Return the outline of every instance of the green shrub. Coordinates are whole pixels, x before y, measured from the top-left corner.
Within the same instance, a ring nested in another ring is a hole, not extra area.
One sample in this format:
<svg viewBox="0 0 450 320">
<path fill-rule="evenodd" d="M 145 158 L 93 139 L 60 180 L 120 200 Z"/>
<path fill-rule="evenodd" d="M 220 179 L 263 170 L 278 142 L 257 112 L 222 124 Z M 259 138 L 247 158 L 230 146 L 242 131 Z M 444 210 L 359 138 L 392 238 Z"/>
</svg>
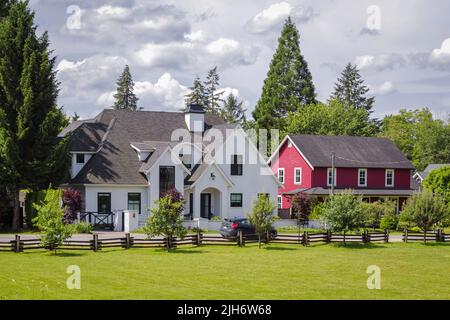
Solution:
<svg viewBox="0 0 450 320">
<path fill-rule="evenodd" d="M 56 249 L 67 239 L 72 235 L 73 231 L 72 225 L 65 224 L 63 221 L 64 211 L 60 206 L 61 190 L 53 190 L 49 189 L 46 193 L 45 199 L 39 203 L 33 204 L 38 214 L 33 220 L 34 224 L 43 232 L 41 239 L 43 246 L 56 252 Z"/>
<path fill-rule="evenodd" d="M 324 204 L 323 210 L 320 216 L 320 219 L 323 225 L 335 232 L 344 232 L 344 245 L 346 242 L 345 235 L 349 232 L 357 230 L 365 226 L 366 217 L 361 205 L 362 198 L 353 194 L 350 189 L 346 191 L 330 196 Z"/>
<path fill-rule="evenodd" d="M 72 225 L 73 228 L 73 232 L 77 234 L 88 234 L 92 233 L 93 229 L 93 226 L 90 224 L 86 222 L 79 222 Z"/>
<path fill-rule="evenodd" d="M 440 195 L 435 195 L 430 191 L 425 190 L 415 194 L 410 198 L 409 198 L 405 207 L 400 217 L 401 221 L 405 222 L 414 227 L 418 227 L 423 233 L 448 221 L 450 215 L 448 206 L 445 202 L 444 197 Z"/>
<path fill-rule="evenodd" d="M 217 222 L 222 221 L 221 217 L 217 215 L 214 215 L 211 219 L 211 221 L 213 221 Z"/>
<path fill-rule="evenodd" d="M 398 226 L 399 222 L 399 218 L 397 214 L 394 212 L 395 213 L 390 213 L 386 214 L 381 218 L 380 227 L 382 229 L 396 230 Z"/>
<path fill-rule="evenodd" d="M 319 220 L 320 218 L 320 216 L 323 210 L 323 203 L 317 203 L 319 202 L 313 204 L 313 206 L 312 211 L 310 216 L 310 220 Z"/>
</svg>

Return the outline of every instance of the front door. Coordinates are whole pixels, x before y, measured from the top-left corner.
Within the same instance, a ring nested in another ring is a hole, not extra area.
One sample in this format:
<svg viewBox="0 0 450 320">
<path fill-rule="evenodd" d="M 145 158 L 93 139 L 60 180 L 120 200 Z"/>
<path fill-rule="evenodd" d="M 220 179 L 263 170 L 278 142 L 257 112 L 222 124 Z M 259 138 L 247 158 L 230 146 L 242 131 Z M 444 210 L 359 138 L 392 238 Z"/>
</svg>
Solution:
<svg viewBox="0 0 450 320">
<path fill-rule="evenodd" d="M 98 193 L 98 213 L 101 214 L 107 214 L 111 213 L 111 194 L 109 193 Z"/>
<path fill-rule="evenodd" d="M 202 193 L 204 194 L 201 194 L 201 207 L 200 205 L 201 211 L 201 217 L 204 218 L 209 219 L 211 214 L 211 194 L 206 193 Z"/>
</svg>

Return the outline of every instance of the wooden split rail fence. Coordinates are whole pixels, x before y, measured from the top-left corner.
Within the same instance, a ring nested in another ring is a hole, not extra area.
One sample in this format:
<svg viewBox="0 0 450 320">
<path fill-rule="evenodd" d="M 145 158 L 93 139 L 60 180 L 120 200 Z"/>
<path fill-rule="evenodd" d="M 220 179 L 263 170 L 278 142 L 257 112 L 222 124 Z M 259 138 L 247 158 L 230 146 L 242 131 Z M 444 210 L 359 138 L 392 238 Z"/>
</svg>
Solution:
<svg viewBox="0 0 450 320">
<path fill-rule="evenodd" d="M 79 240 L 69 239 L 56 249 L 61 250 L 89 250 L 98 251 L 109 248 L 173 248 L 186 245 L 203 246 L 219 245 L 242 246 L 253 243 L 257 243 L 258 239 L 257 235 L 245 235 L 241 231 L 234 240 L 226 239 L 219 235 L 198 233 L 188 235 L 183 238 L 163 238 L 143 239 L 131 237 L 129 233 L 125 234 L 125 237 L 111 238 L 99 238 L 98 234 L 94 234 L 91 239 Z M 336 234 L 331 232 L 317 233 L 304 232 L 299 234 L 279 234 L 275 236 L 269 234 L 261 238 L 263 242 L 268 243 L 306 246 L 316 243 L 344 243 L 344 234 Z M 7 242 L 0 242 L 0 251 L 9 251 L 20 252 L 37 249 L 52 249 L 43 246 L 39 238 L 31 239 L 23 239 L 17 234 L 14 239 Z M 370 232 L 366 230 L 360 234 L 345 234 L 345 243 L 360 243 L 389 242 L 389 231 L 379 232 Z M 440 231 L 438 233 L 427 233 L 427 240 L 450 241 L 450 235 L 446 235 Z M 423 234 L 405 232 L 404 240 L 409 241 L 414 241 L 423 240 Z"/>
<path fill-rule="evenodd" d="M 404 232 L 402 238 L 403 242 L 419 242 L 417 241 L 426 242 L 450 242 L 450 234 L 445 234 L 443 230 L 439 229 L 439 230 L 431 232 L 431 231 L 425 233 L 416 231 L 404 230 Z"/>
</svg>

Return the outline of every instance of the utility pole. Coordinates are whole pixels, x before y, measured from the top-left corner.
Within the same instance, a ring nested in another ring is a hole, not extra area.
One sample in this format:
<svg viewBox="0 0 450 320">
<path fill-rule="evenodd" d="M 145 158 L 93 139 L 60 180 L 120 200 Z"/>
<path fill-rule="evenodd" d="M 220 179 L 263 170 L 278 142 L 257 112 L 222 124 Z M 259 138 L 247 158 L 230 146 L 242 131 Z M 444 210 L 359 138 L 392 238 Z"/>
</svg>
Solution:
<svg viewBox="0 0 450 320">
<path fill-rule="evenodd" d="M 332 170 L 332 177 L 331 190 L 331 194 L 334 195 L 335 181 L 336 181 L 335 172 L 335 152 L 332 152 L 331 156 Z"/>
</svg>

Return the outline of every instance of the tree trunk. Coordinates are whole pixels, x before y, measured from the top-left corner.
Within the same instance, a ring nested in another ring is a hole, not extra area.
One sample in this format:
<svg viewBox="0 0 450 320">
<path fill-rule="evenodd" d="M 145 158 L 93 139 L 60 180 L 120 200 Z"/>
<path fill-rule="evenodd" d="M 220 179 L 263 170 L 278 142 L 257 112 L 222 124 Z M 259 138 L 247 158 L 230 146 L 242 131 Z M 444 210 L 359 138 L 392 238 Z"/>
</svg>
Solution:
<svg viewBox="0 0 450 320">
<path fill-rule="evenodd" d="M 15 231 L 20 231 L 19 221 L 20 211 L 20 189 L 18 188 L 14 188 L 13 203 L 13 211 L 12 226 L 12 230 Z"/>
<path fill-rule="evenodd" d="M 427 230 L 425 227 L 424 234 L 424 243 L 427 243 L 427 240 L 426 235 L 427 231 L 425 230 Z"/>
<path fill-rule="evenodd" d="M 261 248 L 261 234 L 258 234 L 258 236 L 259 248 Z"/>
</svg>

